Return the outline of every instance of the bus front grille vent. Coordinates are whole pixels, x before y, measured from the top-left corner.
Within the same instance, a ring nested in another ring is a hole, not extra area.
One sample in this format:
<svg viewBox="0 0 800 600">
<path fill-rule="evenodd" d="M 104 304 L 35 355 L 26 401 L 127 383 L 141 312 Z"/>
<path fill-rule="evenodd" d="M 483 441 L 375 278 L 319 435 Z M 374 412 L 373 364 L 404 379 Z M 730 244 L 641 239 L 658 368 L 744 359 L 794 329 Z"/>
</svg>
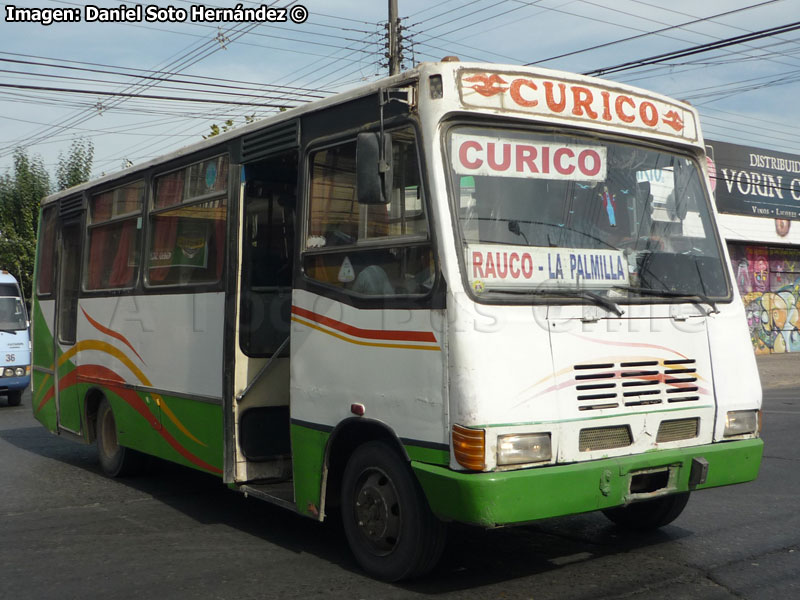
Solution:
<svg viewBox="0 0 800 600">
<path fill-rule="evenodd" d="M 585 452 L 626 447 L 632 444 L 632 437 L 630 428 L 626 425 L 581 429 L 579 439 L 579 451 Z"/>
<path fill-rule="evenodd" d="M 615 363 L 597 363 L 574 365 L 574 378 L 577 392 L 578 408 L 581 411 L 622 408 L 627 410 L 656 405 L 695 401 L 699 400 L 696 361 L 688 358 L 676 360 L 652 360 Z"/>
<path fill-rule="evenodd" d="M 662 421 L 659 427 L 656 440 L 657 443 L 669 442 L 683 440 L 692 439 L 698 436 L 699 432 L 699 418 L 691 418 L 687 419 L 683 419 Z"/>
</svg>

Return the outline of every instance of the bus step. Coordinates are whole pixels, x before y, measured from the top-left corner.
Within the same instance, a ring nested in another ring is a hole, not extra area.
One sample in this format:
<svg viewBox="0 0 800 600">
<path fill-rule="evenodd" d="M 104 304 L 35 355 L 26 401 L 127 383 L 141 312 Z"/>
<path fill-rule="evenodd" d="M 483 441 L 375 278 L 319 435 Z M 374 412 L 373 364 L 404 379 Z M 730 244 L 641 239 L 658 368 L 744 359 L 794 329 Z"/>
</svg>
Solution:
<svg viewBox="0 0 800 600">
<path fill-rule="evenodd" d="M 239 486 L 239 490 L 247 496 L 252 496 L 259 499 L 296 511 L 296 506 L 294 500 L 294 492 L 293 481 L 288 480 L 270 483 L 250 483 Z"/>
</svg>

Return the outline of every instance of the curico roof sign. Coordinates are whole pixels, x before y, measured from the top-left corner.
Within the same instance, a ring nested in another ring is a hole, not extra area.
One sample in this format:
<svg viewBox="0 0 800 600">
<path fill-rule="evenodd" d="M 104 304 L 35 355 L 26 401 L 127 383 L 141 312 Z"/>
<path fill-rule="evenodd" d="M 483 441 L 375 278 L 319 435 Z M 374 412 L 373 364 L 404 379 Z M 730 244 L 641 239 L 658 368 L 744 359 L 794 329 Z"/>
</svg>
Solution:
<svg viewBox="0 0 800 600">
<path fill-rule="evenodd" d="M 608 125 L 655 133 L 689 141 L 697 141 L 698 134 L 694 113 L 683 106 L 666 100 L 604 85 L 546 77 L 525 73 L 490 72 L 482 70 L 464 69 L 458 73 L 458 84 L 461 101 L 464 106 L 515 112 L 587 122 L 597 125 Z"/>
</svg>

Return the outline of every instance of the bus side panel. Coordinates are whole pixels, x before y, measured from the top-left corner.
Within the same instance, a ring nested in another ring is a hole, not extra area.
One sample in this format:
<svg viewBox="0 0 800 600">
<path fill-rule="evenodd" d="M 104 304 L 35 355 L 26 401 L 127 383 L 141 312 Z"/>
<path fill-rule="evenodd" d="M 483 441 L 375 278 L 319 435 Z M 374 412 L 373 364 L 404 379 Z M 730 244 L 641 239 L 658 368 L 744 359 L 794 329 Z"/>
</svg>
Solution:
<svg viewBox="0 0 800 600">
<path fill-rule="evenodd" d="M 331 432 L 291 423 L 291 436 L 293 469 L 295 473 L 294 485 L 295 501 L 298 512 L 317 518 L 321 518 L 320 511 L 322 504 L 322 478 L 326 448 Z"/>
<path fill-rule="evenodd" d="M 78 341 L 65 357 L 75 362 L 77 374 L 70 378 L 70 383 L 79 385 L 78 396 L 81 400 L 81 412 L 85 414 L 86 395 L 92 389 L 100 390 L 111 403 L 115 416 L 121 444 L 168 460 L 216 474 L 222 474 L 223 440 L 221 386 L 222 376 L 222 341 L 224 295 L 220 293 L 127 296 L 118 298 L 87 298 L 81 300 L 78 318 Z"/>
<path fill-rule="evenodd" d="M 176 396 L 139 392 L 121 387 L 107 387 L 102 390 L 112 406 L 118 429 L 118 440 L 121 445 L 173 462 L 218 475 L 222 475 L 222 441 L 220 424 L 222 419 L 221 406 L 196 401 Z M 161 412 L 161 422 L 157 415 L 165 406 L 169 406 L 168 416 Z M 84 398 L 89 386 L 84 385 L 80 395 Z"/>
<path fill-rule="evenodd" d="M 222 476 L 223 468 L 222 405 L 203 402 L 174 395 L 162 395 L 147 393 L 138 393 L 147 405 L 157 402 L 160 406 L 161 421 L 159 430 L 150 432 L 151 450 L 143 449 L 147 452 L 174 462 Z M 131 444 L 132 448 L 137 435 L 131 435 Z M 144 427 L 143 419 L 139 419 L 139 427 Z M 124 436 L 120 442 L 128 445 Z"/>
<path fill-rule="evenodd" d="M 306 426 L 292 428 L 293 467 L 297 508 L 301 514 L 313 513 L 309 506 L 317 507 L 321 494 L 321 474 L 327 438 L 317 432 L 332 431 L 339 423 L 354 416 L 353 405 L 362 405 L 364 419 L 384 423 L 405 445 L 422 448 L 414 456 L 431 458 L 438 463 L 447 451 L 449 443 L 444 404 L 444 345 L 440 312 L 430 309 L 361 309 L 302 290 L 294 290 L 292 311 L 291 380 L 291 416 L 293 424 Z"/>
<path fill-rule="evenodd" d="M 57 429 L 57 417 L 54 396 L 55 390 L 53 373 L 55 366 L 53 355 L 54 344 L 52 332 L 55 300 L 38 300 L 34 295 L 33 306 L 32 335 L 33 339 L 32 374 L 32 409 L 35 417 L 48 429 L 54 433 Z"/>
</svg>

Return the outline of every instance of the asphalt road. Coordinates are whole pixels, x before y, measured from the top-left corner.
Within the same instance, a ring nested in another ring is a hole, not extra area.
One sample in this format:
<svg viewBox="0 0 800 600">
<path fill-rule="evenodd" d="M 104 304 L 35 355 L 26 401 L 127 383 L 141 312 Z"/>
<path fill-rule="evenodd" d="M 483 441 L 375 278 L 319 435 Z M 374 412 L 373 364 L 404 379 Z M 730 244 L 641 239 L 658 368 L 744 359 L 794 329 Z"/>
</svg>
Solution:
<svg viewBox="0 0 800 600">
<path fill-rule="evenodd" d="M 0 600 L 95 598 L 111 599 L 220 598 L 343 598 L 354 599 L 415 598 L 656 599 L 705 598 L 800 599 L 800 451 L 796 442 L 800 425 L 800 386 L 765 392 L 765 459 L 757 482 L 695 493 L 681 518 L 658 532 L 641 536 L 622 534 L 599 513 L 556 519 L 531 526 L 491 531 L 457 527 L 451 533 L 442 564 L 432 575 L 410 584 L 389 585 L 365 577 L 351 558 L 338 523 L 321 525 L 227 489 L 216 478 L 166 463 L 157 463 L 146 477 L 114 481 L 101 476 L 94 449 L 49 434 L 31 416 L 29 391 L 20 407 L 8 407 L 0 397 Z"/>
</svg>

